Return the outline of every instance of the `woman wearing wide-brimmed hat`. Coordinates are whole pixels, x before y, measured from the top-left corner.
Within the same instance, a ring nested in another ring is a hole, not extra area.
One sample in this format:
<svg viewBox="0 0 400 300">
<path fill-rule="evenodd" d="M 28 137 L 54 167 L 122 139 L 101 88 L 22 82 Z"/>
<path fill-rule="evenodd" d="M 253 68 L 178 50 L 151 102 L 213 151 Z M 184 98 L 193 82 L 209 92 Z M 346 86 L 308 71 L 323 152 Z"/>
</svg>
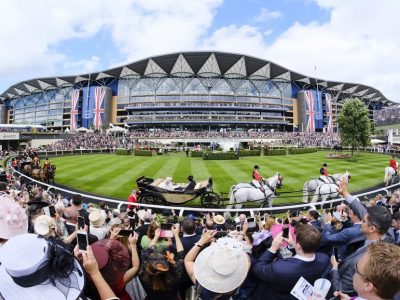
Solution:
<svg viewBox="0 0 400 300">
<path fill-rule="evenodd" d="M 206 247 L 214 238 L 216 231 L 206 231 L 202 236 L 200 240 L 193 247 L 186 256 L 184 261 L 186 270 L 189 276 L 195 285 L 196 289 L 196 295 L 203 299 L 211 299 L 226 300 L 230 299 L 237 289 L 245 280 L 250 267 L 250 260 L 248 256 L 243 250 L 239 242 L 235 239 L 229 237 L 221 238 L 207 247 Z"/>
</svg>

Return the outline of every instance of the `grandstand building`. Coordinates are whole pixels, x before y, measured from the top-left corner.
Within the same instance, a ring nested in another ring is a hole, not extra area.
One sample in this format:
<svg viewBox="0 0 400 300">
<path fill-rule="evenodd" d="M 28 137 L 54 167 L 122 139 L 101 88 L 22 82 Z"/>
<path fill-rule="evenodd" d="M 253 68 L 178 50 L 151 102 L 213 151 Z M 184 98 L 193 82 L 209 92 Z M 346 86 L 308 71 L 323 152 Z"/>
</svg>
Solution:
<svg viewBox="0 0 400 300">
<path fill-rule="evenodd" d="M 350 97 L 359 97 L 371 111 L 371 120 L 374 111 L 393 105 L 380 91 L 372 87 L 360 84 L 322 80 L 297 73 L 272 62 L 246 55 L 216 52 L 184 52 L 150 57 L 130 64 L 96 73 L 29 80 L 13 85 L 0 95 L 0 123 L 19 124 L 38 124 L 57 130 L 76 129 L 80 127 L 96 129 L 107 128 L 111 124 L 140 129 L 203 130 L 271 130 L 312 132 L 316 131 L 335 132 L 337 127 L 336 118 L 344 101 Z"/>
</svg>

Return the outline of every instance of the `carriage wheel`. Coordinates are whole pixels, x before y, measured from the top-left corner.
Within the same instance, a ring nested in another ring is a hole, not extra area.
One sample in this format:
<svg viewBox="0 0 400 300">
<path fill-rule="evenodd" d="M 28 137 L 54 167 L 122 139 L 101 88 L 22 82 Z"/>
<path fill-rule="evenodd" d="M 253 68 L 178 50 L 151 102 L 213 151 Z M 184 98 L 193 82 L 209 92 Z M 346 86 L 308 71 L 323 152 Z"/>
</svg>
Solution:
<svg viewBox="0 0 400 300">
<path fill-rule="evenodd" d="M 160 195 L 159 195 L 152 193 L 145 193 L 139 197 L 138 202 L 146 204 L 163 205 L 167 204 L 166 203 L 164 198 Z M 153 208 L 152 211 L 155 213 L 162 213 L 162 209 L 157 208 Z"/>
<path fill-rule="evenodd" d="M 201 206 L 204 208 L 216 208 L 220 207 L 221 197 L 217 194 L 213 192 L 206 192 L 206 193 L 202 195 L 200 199 L 201 201 Z"/>
</svg>

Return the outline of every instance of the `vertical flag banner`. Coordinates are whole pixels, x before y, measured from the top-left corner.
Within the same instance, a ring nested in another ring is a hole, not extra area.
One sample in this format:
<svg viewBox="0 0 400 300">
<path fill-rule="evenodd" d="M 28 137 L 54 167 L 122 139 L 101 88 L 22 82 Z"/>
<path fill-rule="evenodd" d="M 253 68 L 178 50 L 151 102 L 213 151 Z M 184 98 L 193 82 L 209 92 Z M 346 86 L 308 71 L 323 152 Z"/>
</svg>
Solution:
<svg viewBox="0 0 400 300">
<path fill-rule="evenodd" d="M 318 129 L 322 129 L 324 124 L 323 112 L 323 108 L 322 93 L 319 91 L 312 92 L 315 93 L 314 101 L 315 107 L 314 105 L 315 111 L 315 128 Z"/>
<path fill-rule="evenodd" d="M 71 99 L 71 103 L 70 122 L 70 130 L 73 131 L 77 129 L 78 123 L 78 104 L 79 100 L 80 90 L 73 90 L 72 92 Z"/>
<path fill-rule="evenodd" d="M 326 93 L 325 96 L 326 109 L 327 123 L 327 132 L 329 133 L 333 133 L 333 101 L 332 97 L 330 94 Z"/>
<path fill-rule="evenodd" d="M 93 120 L 93 124 L 94 128 L 98 130 L 101 128 L 102 122 L 102 116 L 104 116 L 104 99 L 106 92 L 106 88 L 104 87 L 96 87 L 94 91 L 94 104 L 93 113 L 94 117 Z"/>
<path fill-rule="evenodd" d="M 314 102 L 314 98 L 313 91 L 309 90 L 310 91 L 305 91 L 305 105 L 306 125 L 306 130 L 304 130 L 308 133 L 314 133 L 315 131 L 315 115 Z"/>
</svg>

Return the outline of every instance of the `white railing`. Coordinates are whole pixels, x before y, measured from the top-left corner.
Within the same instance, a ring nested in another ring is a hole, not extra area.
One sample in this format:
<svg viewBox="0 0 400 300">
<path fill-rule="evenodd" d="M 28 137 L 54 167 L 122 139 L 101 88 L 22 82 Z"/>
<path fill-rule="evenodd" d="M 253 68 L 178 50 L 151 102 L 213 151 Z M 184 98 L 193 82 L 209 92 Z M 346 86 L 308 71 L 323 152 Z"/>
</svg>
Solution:
<svg viewBox="0 0 400 300">
<path fill-rule="evenodd" d="M 197 212 L 207 212 L 211 211 L 218 212 L 250 212 L 250 214 L 254 216 L 254 212 L 283 211 L 304 209 L 305 207 L 320 206 L 328 204 L 332 205 L 334 203 L 341 202 L 345 200 L 344 198 L 339 198 L 337 199 L 330 200 L 323 202 L 305 203 L 267 208 L 259 208 L 255 207 L 239 209 L 231 208 L 232 209 L 222 208 L 204 208 L 196 207 L 174 206 L 168 206 L 138 203 L 140 207 L 156 209 L 165 209 L 179 211 L 182 216 L 184 211 Z M 16 174 L 40 185 L 47 187 L 47 190 L 53 189 L 69 195 L 79 194 L 85 198 L 108 203 L 117 204 L 118 207 L 130 204 L 126 201 L 122 200 L 117 200 L 104 197 L 85 194 L 84 192 L 76 192 L 39 181 L 35 180 L 30 177 L 25 175 L 9 166 L 14 176 Z M 372 194 L 384 191 L 387 195 L 397 188 L 400 188 L 400 183 L 392 185 L 367 192 L 354 195 L 356 198 Z"/>
</svg>

